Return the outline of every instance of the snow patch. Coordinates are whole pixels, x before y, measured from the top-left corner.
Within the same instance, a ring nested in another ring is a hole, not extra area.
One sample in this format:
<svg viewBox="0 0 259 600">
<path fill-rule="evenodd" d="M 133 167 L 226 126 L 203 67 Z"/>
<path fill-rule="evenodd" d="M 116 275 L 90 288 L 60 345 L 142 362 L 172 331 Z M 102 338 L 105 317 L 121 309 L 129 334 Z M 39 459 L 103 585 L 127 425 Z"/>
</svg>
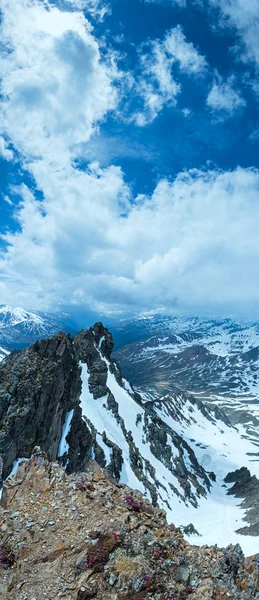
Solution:
<svg viewBox="0 0 259 600">
<path fill-rule="evenodd" d="M 66 438 L 70 432 L 72 417 L 73 419 L 74 409 L 73 409 L 67 413 L 66 417 L 65 422 L 62 429 L 62 434 L 58 450 L 58 457 L 62 457 L 63 455 L 69 451 L 69 444 L 67 443 Z"/>
</svg>

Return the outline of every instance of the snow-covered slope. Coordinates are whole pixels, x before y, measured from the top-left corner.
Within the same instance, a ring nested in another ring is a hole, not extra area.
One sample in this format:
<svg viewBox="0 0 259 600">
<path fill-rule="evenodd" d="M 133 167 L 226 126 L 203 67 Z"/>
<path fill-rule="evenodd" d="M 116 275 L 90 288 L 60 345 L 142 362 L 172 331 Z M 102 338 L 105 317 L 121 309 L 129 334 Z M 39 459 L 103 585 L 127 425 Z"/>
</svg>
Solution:
<svg viewBox="0 0 259 600">
<path fill-rule="evenodd" d="M 9 353 L 7 350 L 0 346 L 0 361 L 4 359 Z"/>
<path fill-rule="evenodd" d="M 40 339 L 51 336 L 62 330 L 66 332 L 73 332 L 66 322 L 65 315 L 61 315 L 60 318 L 47 313 L 43 313 L 34 311 L 28 311 L 21 308 L 12 308 L 4 305 L 0 305 L 0 345 L 7 346 L 7 348 L 22 348 Z"/>
<path fill-rule="evenodd" d="M 185 390 L 206 401 L 221 405 L 235 423 L 240 422 L 258 428 L 259 422 L 259 323 L 238 323 L 229 319 L 221 320 L 204 320 L 196 318 L 187 319 L 176 317 L 154 317 L 137 319 L 132 322 L 119 324 L 114 333 L 120 347 L 115 354 L 124 372 L 136 385 L 150 400 L 177 388 Z"/>
<path fill-rule="evenodd" d="M 223 480 L 230 474 L 244 467 L 259 478 L 259 448 L 257 439 L 247 439 L 245 429 L 241 426 L 233 427 L 226 416 L 218 410 L 207 408 L 199 401 L 181 392 L 165 396 L 154 402 L 143 402 L 128 382 L 123 378 L 115 363 L 102 352 L 102 338 L 95 343 L 99 358 L 98 367 L 93 368 L 92 358 L 82 364 L 82 385 L 81 406 L 84 417 L 96 440 L 96 445 L 93 457 L 100 459 L 101 452 L 104 466 L 113 470 L 116 457 L 120 481 L 127 484 L 134 489 L 138 489 L 166 510 L 169 520 L 184 527 L 192 523 L 201 536 L 195 538 L 195 543 L 226 545 L 230 543 L 240 543 L 247 555 L 258 551 L 258 538 L 251 535 L 250 523 L 245 521 L 246 515 L 245 504 L 241 506 L 242 499 L 229 494 L 230 485 Z M 106 391 L 101 397 L 95 397 L 91 390 L 92 382 L 100 372 L 105 373 L 102 377 L 102 385 Z M 249 535 L 245 536 L 235 532 L 247 525 Z M 232 479 L 238 481 L 238 472 Z"/>
</svg>

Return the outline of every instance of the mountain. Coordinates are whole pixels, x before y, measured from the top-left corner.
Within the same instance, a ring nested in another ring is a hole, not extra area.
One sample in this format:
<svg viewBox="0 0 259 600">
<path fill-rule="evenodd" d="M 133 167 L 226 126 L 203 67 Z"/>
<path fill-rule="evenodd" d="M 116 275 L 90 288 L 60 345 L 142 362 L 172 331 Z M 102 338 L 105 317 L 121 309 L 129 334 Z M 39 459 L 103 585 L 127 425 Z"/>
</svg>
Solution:
<svg viewBox="0 0 259 600">
<path fill-rule="evenodd" d="M 243 423 L 253 436 L 258 429 L 259 421 L 259 323 L 239 323 L 230 319 L 218 320 L 204 320 L 197 318 L 189 318 L 154 316 L 120 323 L 112 329 L 117 347 L 115 355 L 124 373 L 147 399 L 159 398 L 163 394 L 169 393 L 177 388 L 188 392 L 208 403 L 212 403 L 224 409 L 234 423 Z"/>
<path fill-rule="evenodd" d="M 87 331 L 81 331 L 74 339 L 62 333 L 35 343 L 30 348 L 10 354 L 0 365 L 0 456 L 2 460 L 2 475 L 4 480 L 14 473 L 21 459 L 30 457 L 35 446 L 41 447 L 51 462 L 58 460 L 65 466 L 67 473 L 85 471 L 93 459 L 115 480 L 141 492 L 149 500 L 166 511 L 168 520 L 182 526 L 187 534 L 195 534 L 195 544 L 215 544 L 240 543 L 247 555 L 257 552 L 259 529 L 259 488 L 258 439 L 248 437 L 243 426 L 232 426 L 226 415 L 217 408 L 207 407 L 200 401 L 179 391 L 165 395 L 149 403 L 139 395 L 124 377 L 112 355 L 113 341 L 111 334 L 100 322 Z"/>
<path fill-rule="evenodd" d="M 123 484 L 116 484 L 92 460 L 86 473 L 67 475 L 57 463 L 49 463 L 43 453 L 36 448 L 31 459 L 22 462 L 17 471 L 4 485 L 3 504 L 0 508 L 1 530 L 0 569 L 0 586 L 1 600 L 20 600 L 42 598 L 70 600 L 202 600 L 250 600 L 258 598 L 259 589 L 258 572 L 258 556 L 245 558 L 239 546 L 198 548 L 185 541 L 181 531 L 172 524 L 167 524 L 164 511 L 154 507 L 138 492 L 134 492 Z"/>
<path fill-rule="evenodd" d="M 0 305 L 0 345 L 9 349 L 23 348 L 40 339 L 51 336 L 60 331 L 73 334 L 76 332 L 76 326 L 70 322 L 68 315 L 54 316 L 51 314 L 33 311 L 28 311 L 21 308 L 12 308 L 4 305 Z M 0 358 L 2 353 L 0 348 Z"/>
</svg>

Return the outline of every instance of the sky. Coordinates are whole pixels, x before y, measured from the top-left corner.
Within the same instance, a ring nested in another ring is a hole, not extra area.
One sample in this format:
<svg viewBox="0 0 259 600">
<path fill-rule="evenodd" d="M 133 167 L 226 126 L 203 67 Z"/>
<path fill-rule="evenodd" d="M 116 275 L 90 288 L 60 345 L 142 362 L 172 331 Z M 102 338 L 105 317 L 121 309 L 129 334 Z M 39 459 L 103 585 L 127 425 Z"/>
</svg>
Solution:
<svg viewBox="0 0 259 600">
<path fill-rule="evenodd" d="M 146 312 L 184 313 L 202 315 L 230 315 L 259 318 L 259 27 L 259 0 L 70 0 L 0 0 L 1 21 L 0 44 L 0 303 L 46 311 L 67 311 L 74 315 L 88 312 L 118 318 Z"/>
</svg>

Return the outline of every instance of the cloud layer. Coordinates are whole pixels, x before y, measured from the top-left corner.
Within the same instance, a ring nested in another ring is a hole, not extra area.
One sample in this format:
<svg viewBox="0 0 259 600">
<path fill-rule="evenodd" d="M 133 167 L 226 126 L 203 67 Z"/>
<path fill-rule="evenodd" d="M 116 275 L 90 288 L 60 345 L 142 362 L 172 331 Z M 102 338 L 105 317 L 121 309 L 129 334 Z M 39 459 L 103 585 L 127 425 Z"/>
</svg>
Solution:
<svg viewBox="0 0 259 600">
<path fill-rule="evenodd" d="M 258 302 L 259 250 L 257 231 L 259 216 L 258 192 L 259 188 L 259 172 L 239 169 L 231 173 L 193 171 L 179 175 L 172 184 L 165 180 L 160 182 L 151 197 L 139 196 L 129 203 L 130 193 L 118 168 L 113 167 L 103 170 L 94 167 L 87 172 L 63 170 L 59 173 L 37 173 L 37 180 L 44 188 L 46 201 L 37 203 L 26 187 L 20 190 L 23 201 L 18 217 L 22 232 L 8 236 L 9 250 L 0 264 L 7 282 L 1 284 L 1 298 L 7 300 L 15 293 L 20 303 L 38 307 L 57 306 L 66 302 L 90 305 L 97 310 L 113 311 L 151 309 L 163 306 L 170 309 L 176 300 L 180 308 L 203 310 L 211 305 L 217 310 L 239 309 L 245 301 Z"/>
<path fill-rule="evenodd" d="M 259 217 L 259 172 L 252 168 L 224 172 L 214 168 L 186 171 L 171 180 L 162 177 L 150 195 L 133 194 L 120 167 L 111 165 L 104 169 L 98 163 L 84 164 L 80 162 L 82 145 L 87 146 L 92 135 L 111 114 L 117 115 L 122 97 L 120 83 L 123 78 L 116 65 L 116 56 L 102 40 L 98 42 L 93 29 L 81 10 L 87 3 L 81 0 L 51 3 L 39 0 L 0 0 L 3 15 L 1 36 L 4 47 L 0 63 L 2 78 L 0 151 L 6 160 L 13 159 L 13 150 L 35 183 L 30 188 L 24 184 L 9 192 L 20 197 L 20 203 L 14 215 L 18 227 L 2 236 L 7 246 L 0 256 L 1 283 L 0 288 L 1 301 L 41 309 L 51 309 L 70 304 L 86 306 L 109 313 L 146 310 L 162 307 L 168 310 L 178 305 L 180 309 L 203 311 L 209 306 L 217 311 L 240 310 L 245 302 L 256 306 L 259 299 L 259 245 L 257 232 Z M 139 125 L 145 125 L 155 119 L 164 106 L 175 106 L 182 85 L 176 80 L 175 72 L 201 79 L 208 70 L 207 61 L 193 44 L 185 38 L 183 28 L 173 27 L 159 40 L 148 41 L 141 55 L 142 78 L 135 77 L 143 109 L 133 116 Z M 243 102 L 231 77 L 224 81 L 218 76 L 210 90 L 207 102 L 211 109 L 231 114 L 243 106 Z M 100 3 L 90 2 L 91 13 L 100 16 Z"/>
</svg>

